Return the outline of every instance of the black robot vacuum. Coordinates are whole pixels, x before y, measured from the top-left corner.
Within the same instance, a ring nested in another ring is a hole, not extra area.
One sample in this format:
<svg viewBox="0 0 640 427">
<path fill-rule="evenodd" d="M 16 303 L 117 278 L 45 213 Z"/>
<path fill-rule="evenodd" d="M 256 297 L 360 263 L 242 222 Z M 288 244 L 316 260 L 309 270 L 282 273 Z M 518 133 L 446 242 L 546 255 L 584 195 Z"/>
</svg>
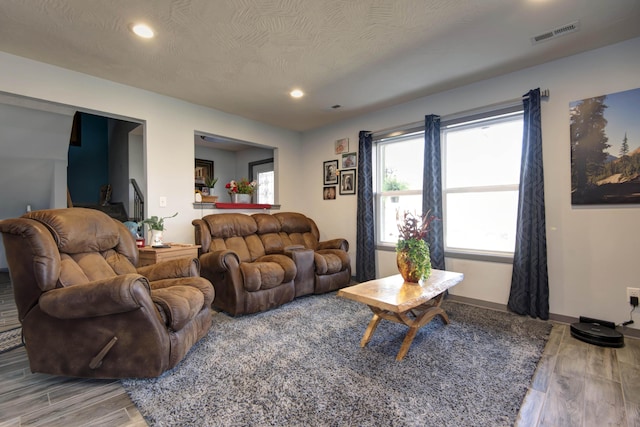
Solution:
<svg viewBox="0 0 640 427">
<path fill-rule="evenodd" d="M 624 346 L 624 338 L 623 334 L 617 331 L 613 322 L 604 321 L 580 316 L 578 323 L 574 323 L 570 325 L 571 335 L 575 338 L 582 341 L 599 346 L 620 348 Z"/>
</svg>

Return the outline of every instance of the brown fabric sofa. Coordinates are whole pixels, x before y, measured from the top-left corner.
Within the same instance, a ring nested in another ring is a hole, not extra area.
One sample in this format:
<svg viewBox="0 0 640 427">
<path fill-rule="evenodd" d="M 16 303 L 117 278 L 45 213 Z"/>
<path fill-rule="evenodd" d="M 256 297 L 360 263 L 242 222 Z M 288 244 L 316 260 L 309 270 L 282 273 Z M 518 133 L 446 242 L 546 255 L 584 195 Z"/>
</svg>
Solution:
<svg viewBox="0 0 640 427">
<path fill-rule="evenodd" d="M 65 376 L 102 378 L 154 377 L 177 365 L 195 343 L 206 334 L 211 324 L 211 305 L 215 292 L 210 282 L 199 276 L 199 260 L 186 258 L 137 268 L 138 252 L 134 238 L 124 225 L 97 210 L 78 208 L 65 209 L 33 211 L 19 218 L 0 221 L 0 225 L 28 358 L 32 371 Z"/>
<path fill-rule="evenodd" d="M 234 316 L 262 311 L 287 303 L 299 296 L 329 292 L 347 286 L 352 278 L 348 243 L 344 238 L 320 242 L 318 228 L 313 220 L 300 213 L 285 212 L 275 214 L 261 214 L 247 215 L 239 213 L 212 214 L 193 221 L 196 244 L 200 245 L 201 275 L 213 283 L 216 293 L 213 306 Z"/>
</svg>

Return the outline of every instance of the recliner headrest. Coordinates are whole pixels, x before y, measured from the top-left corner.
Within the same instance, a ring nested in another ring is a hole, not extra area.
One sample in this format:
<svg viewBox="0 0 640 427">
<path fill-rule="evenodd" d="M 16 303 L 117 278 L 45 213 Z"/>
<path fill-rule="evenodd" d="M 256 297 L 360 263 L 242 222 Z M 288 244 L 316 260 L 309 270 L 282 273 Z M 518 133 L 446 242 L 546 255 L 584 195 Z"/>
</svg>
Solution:
<svg viewBox="0 0 640 427">
<path fill-rule="evenodd" d="M 54 209 L 33 211 L 22 216 L 42 223 L 50 229 L 60 252 L 69 254 L 91 252 L 102 252 L 116 247 L 120 241 L 120 231 L 119 224 L 105 213 L 94 209 L 78 208 L 69 208 L 65 209 Z"/>
</svg>

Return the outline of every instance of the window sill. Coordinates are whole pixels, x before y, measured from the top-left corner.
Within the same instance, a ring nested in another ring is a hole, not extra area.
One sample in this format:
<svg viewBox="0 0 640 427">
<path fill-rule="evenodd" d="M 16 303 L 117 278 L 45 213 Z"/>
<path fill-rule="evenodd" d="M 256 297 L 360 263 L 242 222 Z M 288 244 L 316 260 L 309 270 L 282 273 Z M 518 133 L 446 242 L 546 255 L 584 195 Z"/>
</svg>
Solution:
<svg viewBox="0 0 640 427">
<path fill-rule="evenodd" d="M 464 259 L 477 261 L 488 262 L 512 264 L 513 262 L 513 254 L 487 253 L 486 254 L 449 251 L 445 251 L 445 257 L 455 259 Z M 377 244 L 375 250 L 391 252 L 395 252 L 395 246 Z"/>
<path fill-rule="evenodd" d="M 513 254 L 503 254 L 495 253 L 497 254 L 487 253 L 483 254 L 479 253 L 472 253 L 449 251 L 445 251 L 445 257 L 449 258 L 488 262 L 500 263 L 513 264 Z"/>
</svg>

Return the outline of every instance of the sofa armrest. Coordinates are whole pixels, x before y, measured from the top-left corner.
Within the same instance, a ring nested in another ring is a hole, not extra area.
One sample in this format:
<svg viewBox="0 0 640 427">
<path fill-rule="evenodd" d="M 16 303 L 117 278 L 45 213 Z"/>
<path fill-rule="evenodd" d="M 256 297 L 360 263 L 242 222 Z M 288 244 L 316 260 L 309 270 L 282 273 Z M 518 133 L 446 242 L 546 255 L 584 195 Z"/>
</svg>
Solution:
<svg viewBox="0 0 640 427">
<path fill-rule="evenodd" d="M 145 276 L 150 281 L 154 281 L 171 278 L 194 277 L 198 277 L 200 272 L 200 261 L 196 258 L 179 258 L 160 262 L 155 264 L 139 267 L 137 269 L 138 274 Z"/>
<path fill-rule="evenodd" d="M 139 309 L 142 305 L 142 299 L 150 299 L 150 287 L 146 278 L 138 274 L 126 274 L 110 278 L 63 288 L 58 288 L 44 293 L 40 296 L 39 305 L 43 312 L 53 317 L 61 319 L 72 319 L 102 316 L 127 312 Z"/>
<path fill-rule="evenodd" d="M 349 244 L 347 240 L 343 238 L 337 238 L 330 240 L 319 242 L 316 250 L 329 249 L 339 249 L 343 250 L 348 253 L 349 249 Z"/>
<path fill-rule="evenodd" d="M 200 262 L 203 268 L 205 268 L 209 271 L 216 273 L 228 271 L 230 265 L 237 265 L 241 262 L 238 256 L 234 251 L 228 250 L 221 251 L 217 251 L 203 254 L 200 257 Z M 232 262 L 228 262 L 230 258 L 233 258 Z"/>
<path fill-rule="evenodd" d="M 200 245 L 199 252 L 200 255 L 209 252 L 211 244 L 211 235 L 210 230 L 208 226 L 204 220 L 200 219 L 196 219 L 192 221 L 192 225 L 194 226 L 195 242 L 196 245 Z"/>
</svg>

